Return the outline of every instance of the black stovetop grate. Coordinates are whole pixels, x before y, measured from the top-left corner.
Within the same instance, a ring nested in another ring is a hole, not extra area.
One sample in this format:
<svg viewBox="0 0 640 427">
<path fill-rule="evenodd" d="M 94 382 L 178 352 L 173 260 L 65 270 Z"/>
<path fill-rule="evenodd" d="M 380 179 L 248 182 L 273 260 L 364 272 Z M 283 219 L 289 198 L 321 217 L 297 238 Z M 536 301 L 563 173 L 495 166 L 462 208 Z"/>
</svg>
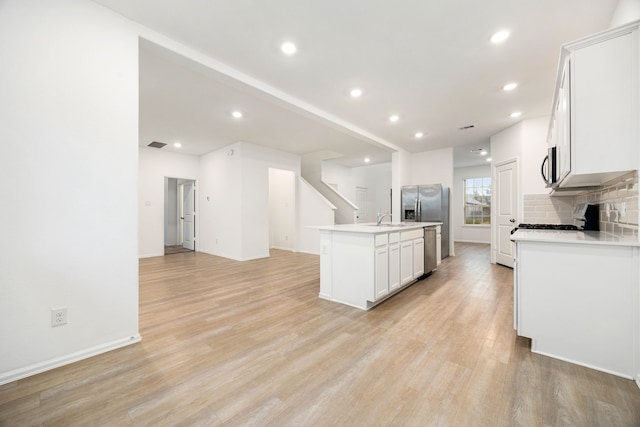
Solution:
<svg viewBox="0 0 640 427">
<path fill-rule="evenodd" d="M 512 235 L 516 230 L 521 229 L 529 229 L 550 230 L 580 230 L 577 226 L 570 224 L 537 224 L 521 223 L 515 228 L 511 231 Z"/>
</svg>

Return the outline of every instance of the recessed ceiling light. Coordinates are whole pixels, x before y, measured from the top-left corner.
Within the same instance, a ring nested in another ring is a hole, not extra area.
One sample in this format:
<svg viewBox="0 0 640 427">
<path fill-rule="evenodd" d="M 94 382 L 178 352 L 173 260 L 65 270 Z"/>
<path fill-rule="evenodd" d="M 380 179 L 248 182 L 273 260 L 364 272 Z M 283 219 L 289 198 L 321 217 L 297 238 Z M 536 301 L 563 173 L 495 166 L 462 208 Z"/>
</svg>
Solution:
<svg viewBox="0 0 640 427">
<path fill-rule="evenodd" d="M 503 89 L 505 91 L 510 91 L 514 89 L 518 86 L 517 83 L 509 83 L 505 85 L 504 84 Z"/>
<path fill-rule="evenodd" d="M 174 145 L 174 147 L 178 148 L 182 147 L 182 144 L 179 142 L 175 142 Z"/>
<path fill-rule="evenodd" d="M 498 44 L 504 42 L 509 36 L 509 32 L 505 30 L 502 30 L 495 33 L 491 36 L 490 41 L 495 44 Z"/>
<path fill-rule="evenodd" d="M 242 118 L 243 116 L 242 112 L 238 111 L 233 111 L 232 114 L 233 117 L 237 119 Z"/>
<path fill-rule="evenodd" d="M 364 157 L 364 162 L 367 163 L 371 162 L 370 161 L 370 158 L 366 157 L 365 159 Z"/>
<path fill-rule="evenodd" d="M 424 135 L 424 133 L 422 132 L 417 132 L 414 134 L 415 138 L 419 138 L 418 139 L 423 137 Z"/>
<path fill-rule="evenodd" d="M 486 156 L 488 153 L 485 151 L 481 151 L 480 154 L 482 156 Z"/>
<path fill-rule="evenodd" d="M 515 118 L 520 117 L 522 114 L 522 112 L 517 111 L 519 112 L 514 112 L 510 114 L 510 117 Z"/>
<path fill-rule="evenodd" d="M 362 94 L 362 90 L 359 88 L 355 88 L 350 91 L 350 95 L 355 98 L 360 97 Z"/>
<path fill-rule="evenodd" d="M 492 160 L 490 157 L 486 159 L 487 162 L 491 162 Z"/>
<path fill-rule="evenodd" d="M 296 45 L 291 42 L 286 42 L 281 45 L 281 48 L 282 52 L 288 55 L 292 55 L 292 54 L 296 53 L 297 49 Z"/>
<path fill-rule="evenodd" d="M 399 116 L 397 115 L 393 115 L 389 117 L 389 120 L 392 122 L 397 122 L 399 120 Z"/>
</svg>

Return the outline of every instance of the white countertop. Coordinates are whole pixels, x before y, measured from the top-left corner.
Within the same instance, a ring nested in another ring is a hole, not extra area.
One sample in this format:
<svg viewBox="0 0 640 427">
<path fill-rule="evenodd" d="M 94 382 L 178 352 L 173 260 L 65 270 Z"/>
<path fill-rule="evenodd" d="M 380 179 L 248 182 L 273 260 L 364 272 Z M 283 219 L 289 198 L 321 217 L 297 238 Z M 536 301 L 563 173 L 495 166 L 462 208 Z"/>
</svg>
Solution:
<svg viewBox="0 0 640 427">
<path fill-rule="evenodd" d="M 442 222 L 419 222 L 393 223 L 383 222 L 379 227 L 374 223 L 348 224 L 331 225 L 312 227 L 324 231 L 340 232 L 363 233 L 367 233 L 372 234 L 405 231 L 426 227 L 442 225 Z"/>
<path fill-rule="evenodd" d="M 631 246 L 640 246 L 640 243 L 637 237 L 625 236 L 617 236 L 606 232 L 590 231 L 549 230 L 541 230 L 519 229 L 509 238 L 513 241 L 546 242 L 591 244 L 598 245 Z"/>
</svg>

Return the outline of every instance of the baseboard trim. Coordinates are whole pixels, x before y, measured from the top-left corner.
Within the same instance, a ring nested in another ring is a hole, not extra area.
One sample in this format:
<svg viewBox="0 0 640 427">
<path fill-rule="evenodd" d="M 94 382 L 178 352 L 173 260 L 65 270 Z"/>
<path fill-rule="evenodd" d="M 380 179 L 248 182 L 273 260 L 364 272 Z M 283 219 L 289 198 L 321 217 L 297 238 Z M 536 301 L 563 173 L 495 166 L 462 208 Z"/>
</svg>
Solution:
<svg viewBox="0 0 640 427">
<path fill-rule="evenodd" d="M 165 255 L 163 251 L 162 253 L 143 254 L 139 254 L 138 259 L 147 258 L 163 256 Z"/>
<path fill-rule="evenodd" d="M 12 382 L 66 365 L 82 360 L 126 346 L 142 341 L 141 335 L 137 334 L 130 337 L 117 340 L 73 353 L 64 356 L 41 362 L 0 374 L 0 385 L 6 384 Z"/>
<path fill-rule="evenodd" d="M 574 364 L 595 370 L 627 379 L 634 380 L 634 376 L 624 373 L 597 366 L 579 361 L 573 360 L 573 359 L 556 355 L 546 352 L 542 351 L 534 350 L 533 341 L 532 339 L 532 345 L 531 352 L 534 353 L 553 358 Z"/>
</svg>

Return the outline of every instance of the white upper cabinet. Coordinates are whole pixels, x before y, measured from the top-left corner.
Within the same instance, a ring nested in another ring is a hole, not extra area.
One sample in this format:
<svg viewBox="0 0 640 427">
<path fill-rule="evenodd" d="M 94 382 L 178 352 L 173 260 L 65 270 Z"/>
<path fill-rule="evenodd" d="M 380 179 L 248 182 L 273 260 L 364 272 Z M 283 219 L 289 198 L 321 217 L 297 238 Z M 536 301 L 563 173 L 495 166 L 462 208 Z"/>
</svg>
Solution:
<svg viewBox="0 0 640 427">
<path fill-rule="evenodd" d="M 553 114 L 549 135 L 549 144 L 557 146 L 560 187 L 600 185 L 628 171 L 638 169 L 639 122 L 640 80 L 638 27 L 640 22 L 634 22 L 563 46 L 554 102 Z"/>
</svg>

